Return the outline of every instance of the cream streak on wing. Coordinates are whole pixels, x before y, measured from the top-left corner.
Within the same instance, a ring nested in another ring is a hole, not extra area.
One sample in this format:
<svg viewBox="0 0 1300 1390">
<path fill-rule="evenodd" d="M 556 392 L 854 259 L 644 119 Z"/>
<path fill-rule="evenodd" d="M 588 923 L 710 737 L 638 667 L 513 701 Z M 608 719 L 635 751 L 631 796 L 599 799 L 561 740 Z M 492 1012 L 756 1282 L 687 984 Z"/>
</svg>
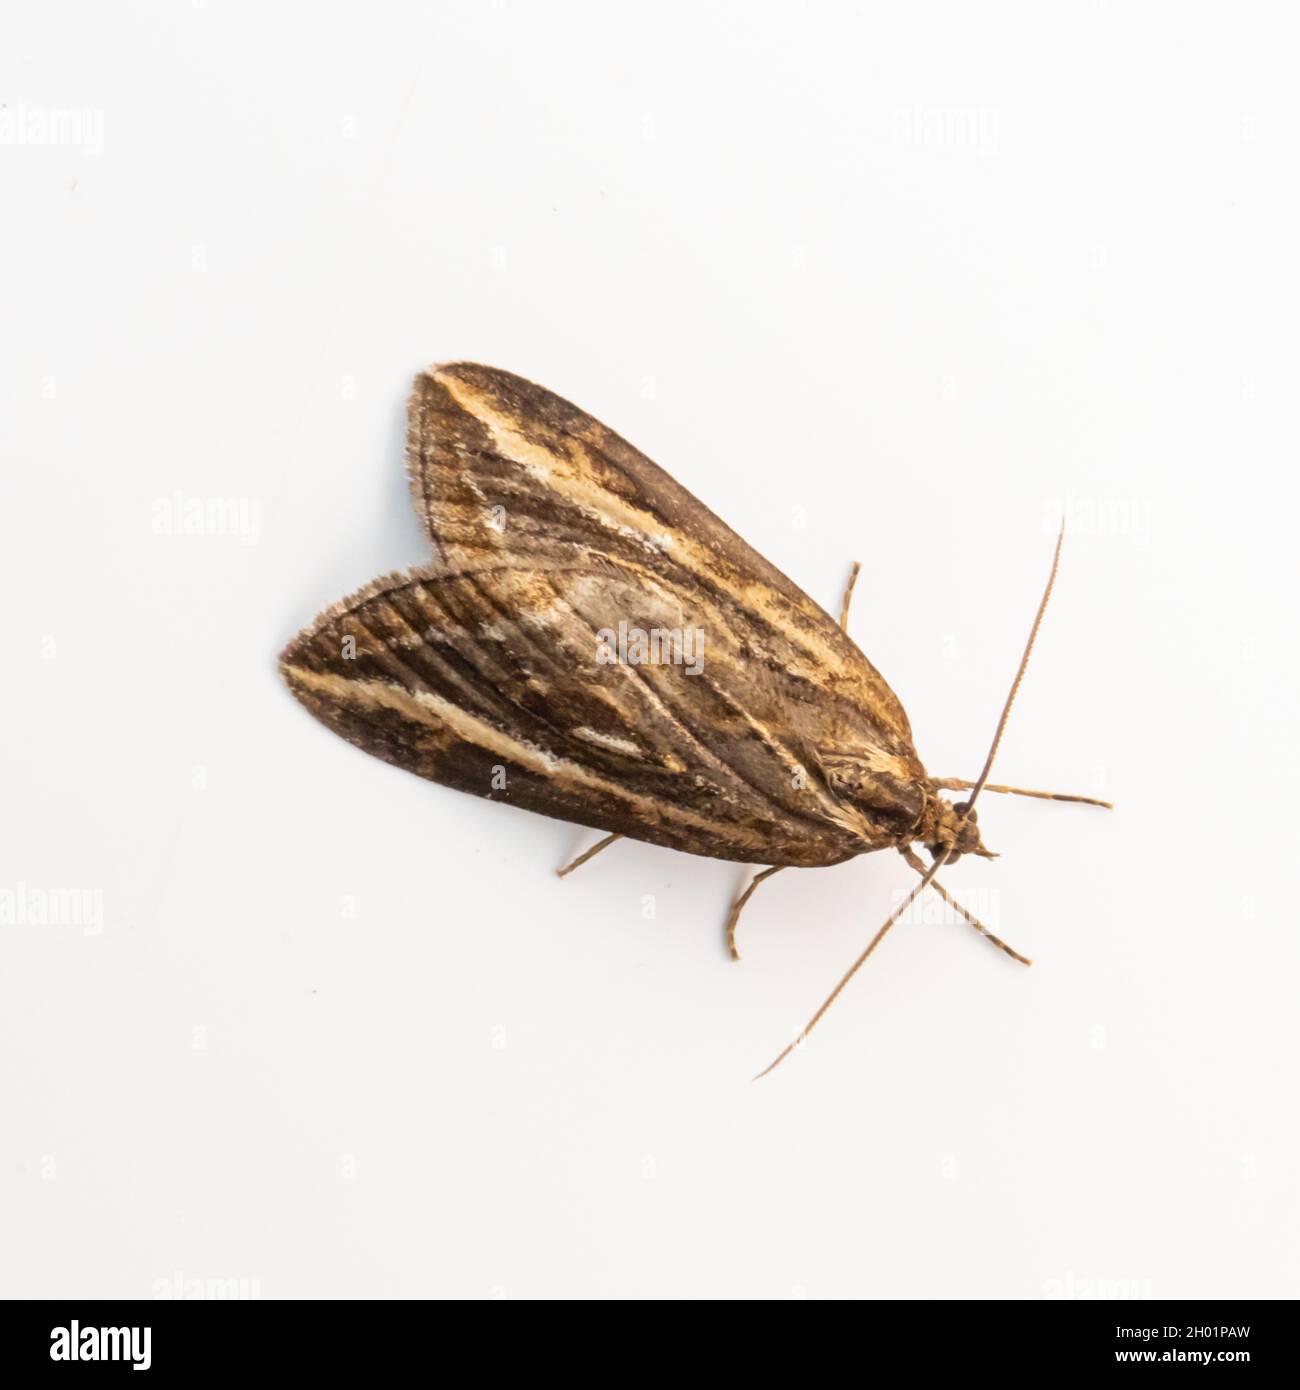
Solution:
<svg viewBox="0 0 1300 1390">
<path fill-rule="evenodd" d="M 503 414 L 463 380 L 444 370 L 435 369 L 432 376 L 446 389 L 460 407 L 485 426 L 500 452 L 607 528 L 628 536 L 652 551 L 665 552 L 664 537 L 656 519 L 605 489 L 557 465 L 557 457 L 550 449 L 530 442 L 518 428 L 519 422 Z M 745 600 L 752 604 L 792 642 L 813 658 L 813 664 L 800 667 L 797 673 L 812 681 L 826 674 L 824 667 L 828 660 L 834 662 L 839 674 L 848 670 L 842 656 L 823 643 L 811 648 L 791 619 L 792 606 L 767 586 L 751 579 L 742 589 Z M 717 573 L 718 558 L 683 538 L 685 542 L 671 546 L 676 558 L 698 574 L 711 576 Z M 571 436 L 571 442 L 581 451 L 582 442 Z"/>
<path fill-rule="evenodd" d="M 556 455 L 544 446 L 531 443 L 518 428 L 518 422 L 501 414 L 482 396 L 454 375 L 438 371 L 434 378 L 448 390 L 458 405 L 487 428 L 501 453 L 575 503 L 589 516 L 651 549 L 663 550 L 665 538 L 653 518 L 598 485 L 584 484 L 582 479 L 556 467 Z"/>
<path fill-rule="evenodd" d="M 562 782 L 566 779 L 617 798 L 642 810 L 649 824 L 667 818 L 703 830 L 716 831 L 716 821 L 692 814 L 671 802 L 645 797 L 594 773 L 581 765 L 559 757 L 524 740 L 516 738 L 428 690 L 411 690 L 391 682 L 350 679 L 293 665 L 289 669 L 295 681 L 346 702 L 350 699 L 361 706 L 385 708 L 418 721 L 441 733 L 447 733 L 534 772 Z"/>
<path fill-rule="evenodd" d="M 639 758 L 643 757 L 642 750 L 630 740 L 608 734 L 584 726 L 572 730 L 572 735 L 585 741 Z"/>
</svg>

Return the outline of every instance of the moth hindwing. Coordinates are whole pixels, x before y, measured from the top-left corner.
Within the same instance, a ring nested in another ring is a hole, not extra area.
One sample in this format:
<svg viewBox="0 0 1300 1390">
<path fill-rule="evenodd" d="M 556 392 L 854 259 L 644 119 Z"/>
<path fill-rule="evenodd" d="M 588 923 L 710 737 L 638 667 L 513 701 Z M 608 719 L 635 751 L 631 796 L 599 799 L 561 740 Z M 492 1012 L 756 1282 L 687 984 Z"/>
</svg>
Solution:
<svg viewBox="0 0 1300 1390">
<path fill-rule="evenodd" d="M 591 416 L 545 389 L 498 369 L 458 362 L 421 373 L 410 398 L 407 458 L 413 498 L 434 549 L 432 562 L 373 582 L 325 612 L 283 652 L 281 669 L 291 689 L 315 716 L 355 745 L 432 781 L 579 824 L 694 854 L 767 865 L 821 866 L 922 836 L 942 819 L 901 704 L 876 670 L 826 612 L 659 467 Z"/>
</svg>

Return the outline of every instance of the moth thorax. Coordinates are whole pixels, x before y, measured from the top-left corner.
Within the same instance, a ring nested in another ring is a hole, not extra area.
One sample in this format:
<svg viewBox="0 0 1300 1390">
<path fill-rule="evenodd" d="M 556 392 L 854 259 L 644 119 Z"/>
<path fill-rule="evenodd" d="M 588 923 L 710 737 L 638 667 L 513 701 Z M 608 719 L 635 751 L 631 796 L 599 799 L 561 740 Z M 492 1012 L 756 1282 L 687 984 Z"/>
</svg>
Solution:
<svg viewBox="0 0 1300 1390">
<path fill-rule="evenodd" d="M 953 804 L 938 795 L 932 795 L 928 800 L 920 821 L 913 832 L 916 839 L 925 844 L 933 856 L 937 857 L 950 850 L 948 862 L 953 862 L 962 855 L 971 853 L 988 858 L 995 856 L 982 845 L 977 824 L 977 812 L 972 810 L 966 819 L 966 803 Z"/>
</svg>

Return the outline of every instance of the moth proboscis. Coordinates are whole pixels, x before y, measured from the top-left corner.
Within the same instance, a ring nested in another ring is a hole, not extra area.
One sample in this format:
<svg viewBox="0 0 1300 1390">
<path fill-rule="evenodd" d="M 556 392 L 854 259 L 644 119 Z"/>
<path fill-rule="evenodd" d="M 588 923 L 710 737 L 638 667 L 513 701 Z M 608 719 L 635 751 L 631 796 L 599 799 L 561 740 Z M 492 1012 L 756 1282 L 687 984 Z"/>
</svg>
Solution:
<svg viewBox="0 0 1300 1390">
<path fill-rule="evenodd" d="M 541 387 L 502 370 L 454 362 L 419 374 L 408 407 L 407 463 L 413 499 L 432 547 L 432 561 L 376 580 L 321 614 L 281 655 L 281 672 L 292 691 L 315 716 L 355 745 L 429 780 L 605 832 L 605 839 L 562 870 L 565 874 L 622 836 L 717 859 L 766 865 L 732 906 L 725 931 L 733 959 L 738 915 L 759 882 L 785 867 L 822 867 L 886 847 L 899 850 L 920 879 L 784 1057 L 805 1037 L 876 944 L 914 899 L 943 867 L 965 853 L 991 857 L 980 838 L 974 804 L 983 790 L 1107 805 L 1091 799 L 988 784 L 988 774 L 1055 577 L 1062 538 L 1031 636 L 980 779 L 933 778 L 918 758 L 903 705 L 845 631 L 856 566 L 837 622 L 663 470 L 590 415 Z M 1029 963 L 948 898 L 965 919 L 1010 955 Z M 910 847 L 915 843 L 932 852 L 928 870 Z M 942 791 L 970 791 L 957 805 Z"/>
</svg>

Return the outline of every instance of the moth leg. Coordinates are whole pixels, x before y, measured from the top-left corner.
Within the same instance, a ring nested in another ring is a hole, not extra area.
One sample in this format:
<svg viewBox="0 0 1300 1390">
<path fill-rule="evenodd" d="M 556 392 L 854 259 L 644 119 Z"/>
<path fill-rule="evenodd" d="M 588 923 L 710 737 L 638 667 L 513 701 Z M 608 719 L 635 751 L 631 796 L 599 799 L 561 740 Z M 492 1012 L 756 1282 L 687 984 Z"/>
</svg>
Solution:
<svg viewBox="0 0 1300 1390">
<path fill-rule="evenodd" d="M 841 629 L 847 629 L 847 623 L 850 605 L 855 586 L 861 570 L 861 562 L 854 561 L 850 576 L 846 586 L 842 601 L 839 622 Z"/>
<path fill-rule="evenodd" d="M 757 873 L 743 893 L 736 899 L 731 908 L 726 925 L 726 940 L 729 956 L 734 961 L 739 961 L 740 957 L 735 944 L 736 927 L 742 910 L 760 883 L 780 871 L 783 866 L 774 866 Z"/>
<path fill-rule="evenodd" d="M 1096 806 L 1106 809 L 1114 809 L 1113 803 L 1103 800 L 1080 795 L 1048 792 L 987 783 L 983 789 L 990 792 L 1018 795 L 1026 797 L 1084 804 Z M 950 790 L 972 790 L 975 784 L 967 780 L 955 778 L 938 779 L 933 784 L 936 788 Z"/>
<path fill-rule="evenodd" d="M 1017 961 L 1027 966 L 1032 965 L 1032 960 L 1018 952 L 989 930 L 976 918 L 965 910 L 936 880 L 932 879 L 929 885 L 978 932 L 993 944 Z M 900 852 L 907 862 L 922 876 L 927 872 L 925 865 L 913 851 L 906 847 L 900 847 Z"/>
<path fill-rule="evenodd" d="M 614 833 L 609 835 L 592 847 L 578 856 L 565 866 L 557 870 L 557 876 L 562 878 L 588 861 L 604 849 L 623 837 L 620 833 Z"/>
</svg>

